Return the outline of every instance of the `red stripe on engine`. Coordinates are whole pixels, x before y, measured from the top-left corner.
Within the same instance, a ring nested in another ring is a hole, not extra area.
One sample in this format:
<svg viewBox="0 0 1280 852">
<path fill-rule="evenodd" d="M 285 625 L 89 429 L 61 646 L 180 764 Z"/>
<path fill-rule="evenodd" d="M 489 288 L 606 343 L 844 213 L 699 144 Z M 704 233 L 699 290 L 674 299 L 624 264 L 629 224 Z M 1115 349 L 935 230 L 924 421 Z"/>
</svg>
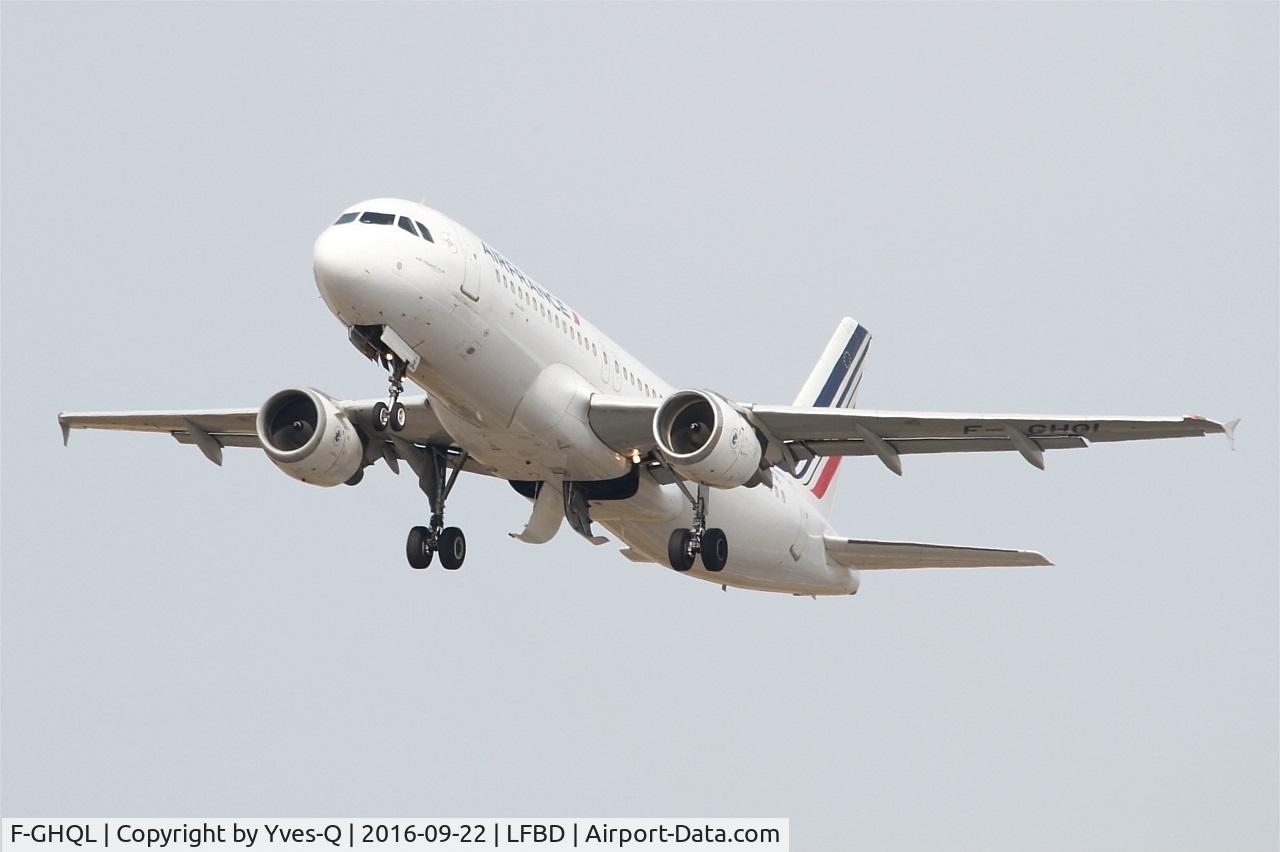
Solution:
<svg viewBox="0 0 1280 852">
<path fill-rule="evenodd" d="M 839 456 L 833 456 L 828 459 L 819 475 L 818 479 L 814 487 L 811 489 L 813 494 L 819 499 L 823 498 L 834 476 L 843 457 Z"/>
</svg>

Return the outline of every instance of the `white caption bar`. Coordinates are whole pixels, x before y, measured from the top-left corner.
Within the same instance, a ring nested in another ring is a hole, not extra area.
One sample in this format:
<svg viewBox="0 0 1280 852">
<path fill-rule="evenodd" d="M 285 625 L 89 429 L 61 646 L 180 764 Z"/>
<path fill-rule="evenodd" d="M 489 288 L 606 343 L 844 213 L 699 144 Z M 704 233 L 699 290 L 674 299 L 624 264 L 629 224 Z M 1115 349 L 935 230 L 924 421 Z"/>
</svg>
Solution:
<svg viewBox="0 0 1280 852">
<path fill-rule="evenodd" d="M 789 819 L 615 818 L 533 819 L 457 818 L 385 819 L 140 819 L 118 818 L 80 819 L 3 819 L 2 846 L 13 852 L 52 852 L 58 850 L 141 852 L 145 850 L 311 850 L 318 852 L 329 849 L 426 850 L 478 850 L 506 847 L 522 850 L 572 849 L 665 850 L 757 850 L 761 852 L 789 851 Z"/>
</svg>

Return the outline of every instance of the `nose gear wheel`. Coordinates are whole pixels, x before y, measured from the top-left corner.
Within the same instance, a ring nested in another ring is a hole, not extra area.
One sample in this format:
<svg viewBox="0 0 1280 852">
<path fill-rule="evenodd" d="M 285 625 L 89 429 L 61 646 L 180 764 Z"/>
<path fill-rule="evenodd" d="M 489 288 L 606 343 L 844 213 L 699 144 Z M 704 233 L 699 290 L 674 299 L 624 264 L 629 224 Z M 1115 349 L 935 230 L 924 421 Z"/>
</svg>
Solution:
<svg viewBox="0 0 1280 852">
<path fill-rule="evenodd" d="M 375 431 L 380 432 L 385 431 L 388 426 L 394 431 L 402 431 L 407 424 L 407 410 L 398 398 L 403 392 L 403 380 L 408 365 L 394 353 L 388 352 L 382 355 L 381 359 L 388 373 L 389 379 L 388 393 L 389 403 L 377 402 L 372 409 L 372 424 Z"/>
</svg>

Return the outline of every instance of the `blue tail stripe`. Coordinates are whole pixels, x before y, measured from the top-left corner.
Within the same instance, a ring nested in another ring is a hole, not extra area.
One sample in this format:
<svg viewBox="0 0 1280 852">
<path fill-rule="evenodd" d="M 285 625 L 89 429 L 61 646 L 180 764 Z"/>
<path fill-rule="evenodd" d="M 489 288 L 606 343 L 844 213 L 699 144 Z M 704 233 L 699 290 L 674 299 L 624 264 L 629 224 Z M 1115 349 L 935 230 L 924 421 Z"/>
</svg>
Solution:
<svg viewBox="0 0 1280 852">
<path fill-rule="evenodd" d="M 828 407 L 843 408 L 857 388 L 860 383 L 859 372 L 869 350 L 869 346 L 858 353 L 858 347 L 866 337 L 866 331 L 860 325 L 837 361 L 832 373 L 813 407 Z M 810 458 L 799 464 L 795 474 L 796 478 L 802 480 L 816 472 L 815 463 L 817 458 Z M 846 378 L 850 380 L 833 406 L 832 399 Z M 848 369 L 844 365 L 845 360 L 851 353 L 857 353 L 857 359 Z"/>
<path fill-rule="evenodd" d="M 850 382 L 840 399 L 834 407 L 839 408 L 845 407 L 845 403 L 852 397 L 860 384 L 861 377 L 857 372 L 861 365 L 862 359 L 860 359 L 853 371 Z M 805 461 L 797 468 L 796 478 L 805 480 L 804 484 L 808 485 L 813 476 L 818 472 L 814 464 L 819 460 L 815 457 Z"/>
<path fill-rule="evenodd" d="M 849 371 L 848 375 L 850 380 L 844 391 L 832 407 L 837 408 L 843 408 L 851 397 L 859 382 L 860 378 L 859 372 L 864 361 L 869 347 L 861 352 L 861 354 Z"/>
<path fill-rule="evenodd" d="M 834 365 L 833 370 L 814 403 L 812 407 L 829 407 L 849 370 L 846 366 L 847 359 L 851 359 L 857 351 L 867 334 L 866 329 L 859 325 Z"/>
</svg>

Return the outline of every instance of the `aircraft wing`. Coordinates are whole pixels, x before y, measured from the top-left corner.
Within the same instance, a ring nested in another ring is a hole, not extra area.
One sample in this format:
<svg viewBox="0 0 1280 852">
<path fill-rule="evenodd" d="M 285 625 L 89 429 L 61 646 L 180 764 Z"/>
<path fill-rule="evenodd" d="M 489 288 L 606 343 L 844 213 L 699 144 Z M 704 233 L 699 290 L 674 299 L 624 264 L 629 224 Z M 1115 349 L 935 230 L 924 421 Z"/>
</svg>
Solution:
<svg viewBox="0 0 1280 852">
<path fill-rule="evenodd" d="M 1016 451 L 1037 467 L 1043 468 L 1043 450 L 1087 447 L 1090 443 L 1200 436 L 1223 432 L 1231 440 L 1238 420 L 1221 423 L 1201 417 L 1153 417 L 912 412 L 754 405 L 734 406 L 766 438 L 766 460 L 775 464 L 799 463 L 817 456 L 878 456 L 893 472 L 901 474 L 900 456 L 910 454 Z M 651 426 L 658 401 L 608 396 L 593 396 L 589 412 L 590 424 L 604 442 L 620 453 L 647 452 L 656 448 Z"/>
<path fill-rule="evenodd" d="M 1231 439 L 1238 420 L 1223 424 L 1197 416 L 1175 417 L 1141 417 L 1097 415 L 1038 415 L 873 411 L 865 410 L 755 406 L 750 409 L 767 433 L 786 444 L 800 461 L 813 456 L 876 455 L 896 473 L 901 473 L 898 456 L 906 454 L 1005 451 L 1017 451 L 1036 467 L 1043 468 L 1043 450 L 1087 447 L 1090 443 L 1192 437 L 1224 432 Z"/>
<path fill-rule="evenodd" d="M 232 409 L 131 411 L 125 412 L 84 412 L 60 413 L 58 417 L 65 445 L 72 429 L 90 429 L 169 433 L 180 443 L 197 445 L 211 461 L 221 465 L 221 447 L 261 447 L 256 431 L 256 419 L 259 408 Z M 400 432 L 377 432 L 372 427 L 372 408 L 380 399 L 344 401 L 338 403 L 368 440 L 367 461 L 384 458 L 394 470 L 396 458 L 406 459 L 416 470 L 419 453 L 413 451 L 413 446 L 453 448 L 454 442 L 432 410 L 426 396 L 401 396 L 409 414 L 406 428 Z M 491 472 L 469 459 L 464 470 L 486 473 Z"/>
<path fill-rule="evenodd" d="M 68 442 L 71 429 L 88 429 L 154 432 L 167 432 L 177 437 L 183 434 L 190 435 L 193 426 L 219 438 L 228 446 L 259 446 L 255 429 L 258 408 L 233 409 L 60 413 L 57 417 L 62 430 L 64 445 Z"/>
<path fill-rule="evenodd" d="M 991 567 L 1047 566 L 1053 564 L 1041 554 L 1033 551 L 970 547 L 903 542 L 849 539 L 837 536 L 824 536 L 824 542 L 828 556 L 838 564 L 861 570 L 928 568 L 968 568 Z"/>
</svg>

